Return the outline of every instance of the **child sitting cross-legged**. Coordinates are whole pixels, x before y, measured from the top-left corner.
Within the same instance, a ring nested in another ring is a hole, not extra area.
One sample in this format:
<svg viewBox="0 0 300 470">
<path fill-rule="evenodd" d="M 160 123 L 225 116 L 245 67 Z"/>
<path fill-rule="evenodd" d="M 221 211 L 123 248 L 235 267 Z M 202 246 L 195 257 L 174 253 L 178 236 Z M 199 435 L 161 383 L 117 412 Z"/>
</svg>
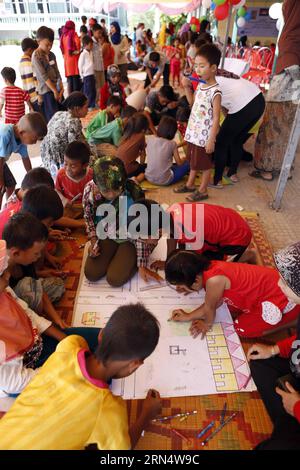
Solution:
<svg viewBox="0 0 300 470">
<path fill-rule="evenodd" d="M 82 198 L 85 185 L 92 180 L 93 172 L 89 166 L 90 156 L 90 148 L 83 142 L 79 141 L 75 141 L 69 144 L 65 152 L 64 161 L 64 167 L 59 170 L 57 174 L 55 185 L 56 190 L 66 198 L 71 203 L 75 202 L 80 203 L 82 202 Z"/>
<path fill-rule="evenodd" d="M 63 328 L 68 325 L 62 320 L 53 306 L 53 302 L 57 301 L 61 298 L 65 291 L 64 281 L 58 275 L 64 276 L 63 272 L 46 270 L 46 273 L 40 265 L 37 269 L 36 264 L 40 258 L 45 256 L 45 249 L 48 238 L 48 230 L 45 224 L 29 213 L 24 213 L 20 212 L 12 217 L 5 227 L 3 233 L 3 238 L 6 242 L 9 256 L 9 267 L 11 274 L 10 285 L 15 291 L 17 295 L 29 305 L 32 309 L 38 313 L 43 313 L 55 323 Z"/>
<path fill-rule="evenodd" d="M 174 117 L 167 116 L 163 116 L 159 124 L 157 131 L 157 136 L 148 136 L 146 153 L 147 157 L 147 167 L 145 172 L 145 176 L 148 181 L 154 184 L 166 186 L 177 182 L 183 178 L 189 171 L 189 165 L 185 160 L 180 158 L 176 142 L 173 140 L 177 131 L 177 123 Z M 173 156 L 176 163 L 173 165 Z"/>
<path fill-rule="evenodd" d="M 161 411 L 161 400 L 158 392 L 149 390 L 136 422 L 129 428 L 126 402 L 120 397 L 114 396 L 108 385 L 112 379 L 120 379 L 132 375 L 154 351 L 159 339 L 159 325 L 155 317 L 141 304 L 130 304 L 119 307 L 113 314 L 99 336 L 99 344 L 95 350 L 90 349 L 87 343 L 81 336 L 70 336 L 59 343 L 56 349 L 16 401 L 12 407 L 0 421 L 0 449 L 33 450 L 82 450 L 92 445 L 99 450 L 129 450 L 135 447 L 143 430 Z"/>
<path fill-rule="evenodd" d="M 37 373 L 39 369 L 47 359 L 54 351 L 58 343 L 68 335 L 75 334 L 79 334 L 87 339 L 90 348 L 96 348 L 99 329 L 95 328 L 69 328 L 63 332 L 55 326 L 47 319 L 37 314 L 29 308 L 26 302 L 17 297 L 14 291 L 9 286 L 10 276 L 10 272 L 7 268 L 8 262 L 8 257 L 6 251 L 6 244 L 4 240 L 0 240 L 0 295 L 1 311 L 0 320 L 1 342 L 0 383 L 0 397 L 20 394 Z"/>
</svg>

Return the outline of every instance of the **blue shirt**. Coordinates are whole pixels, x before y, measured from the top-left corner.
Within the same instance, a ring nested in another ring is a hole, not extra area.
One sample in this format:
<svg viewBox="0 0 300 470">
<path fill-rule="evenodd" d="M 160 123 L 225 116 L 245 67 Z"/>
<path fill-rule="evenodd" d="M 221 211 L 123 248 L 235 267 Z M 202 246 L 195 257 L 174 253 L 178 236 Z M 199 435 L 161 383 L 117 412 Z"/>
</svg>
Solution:
<svg viewBox="0 0 300 470">
<path fill-rule="evenodd" d="M 27 146 L 16 139 L 14 131 L 14 124 L 0 124 L 0 158 L 4 158 L 8 160 L 12 153 L 16 153 L 20 154 L 22 158 L 28 158 Z"/>
</svg>

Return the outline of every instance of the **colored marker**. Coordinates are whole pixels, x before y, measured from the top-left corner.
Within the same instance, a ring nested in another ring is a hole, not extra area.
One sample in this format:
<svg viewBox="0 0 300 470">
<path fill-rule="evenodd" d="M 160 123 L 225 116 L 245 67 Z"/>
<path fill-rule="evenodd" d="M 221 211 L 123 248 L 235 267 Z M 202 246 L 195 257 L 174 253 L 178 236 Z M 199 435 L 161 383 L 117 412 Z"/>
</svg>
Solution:
<svg viewBox="0 0 300 470">
<path fill-rule="evenodd" d="M 176 418 L 179 418 L 192 415 L 197 414 L 197 410 L 194 410 L 194 411 L 182 413 L 179 413 L 174 415 L 166 416 L 154 419 L 152 422 L 161 422 Z"/>
<path fill-rule="evenodd" d="M 251 374 L 250 374 L 242 388 L 244 389 L 247 388 L 248 385 L 252 377 Z"/>
<path fill-rule="evenodd" d="M 226 413 L 227 407 L 227 402 L 225 402 L 222 410 L 220 419 L 220 423 L 221 425 L 224 421 Z"/>
<path fill-rule="evenodd" d="M 180 432 L 177 430 L 173 428 L 170 429 L 170 430 L 179 437 L 188 442 L 190 442 L 190 439 L 185 436 Z"/>
<path fill-rule="evenodd" d="M 203 446 L 207 444 L 219 431 L 221 431 L 224 426 L 228 423 L 235 417 L 237 413 L 234 413 L 230 416 L 211 433 L 201 444 Z"/>
<path fill-rule="evenodd" d="M 214 420 L 212 421 L 204 428 L 198 433 L 196 437 L 199 438 L 201 438 L 203 436 L 214 426 L 215 422 Z"/>
</svg>

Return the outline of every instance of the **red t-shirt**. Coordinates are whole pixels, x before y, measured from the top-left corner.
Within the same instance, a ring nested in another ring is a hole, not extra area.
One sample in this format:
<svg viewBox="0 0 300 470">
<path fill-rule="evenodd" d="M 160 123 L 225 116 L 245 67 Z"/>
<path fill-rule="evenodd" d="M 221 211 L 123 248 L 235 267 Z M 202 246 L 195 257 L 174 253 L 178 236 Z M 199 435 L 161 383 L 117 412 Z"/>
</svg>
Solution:
<svg viewBox="0 0 300 470">
<path fill-rule="evenodd" d="M 8 86 L 1 89 L 0 99 L 0 103 L 3 104 L 5 103 L 5 124 L 17 124 L 21 117 L 25 115 L 25 102 L 29 102 L 30 98 L 28 92 L 21 89 L 21 88 L 14 86 Z"/>
<path fill-rule="evenodd" d="M 4 228 L 5 224 L 9 221 L 12 216 L 20 211 L 22 207 L 22 201 L 18 200 L 12 203 L 11 203 L 0 212 L 0 239 L 2 239 L 2 235 Z"/>
<path fill-rule="evenodd" d="M 204 244 L 202 248 L 190 247 L 194 250 L 200 253 L 207 251 L 217 251 L 220 247 L 229 246 L 248 246 L 252 237 L 252 233 L 250 228 L 246 221 L 234 210 L 220 206 L 207 204 L 183 203 L 175 203 L 168 210 L 172 215 L 175 227 L 175 238 L 178 238 L 179 243 L 192 243 L 196 241 L 196 237 L 191 238 L 191 235 L 197 233 L 197 240 L 204 239 Z M 184 230 L 180 228 L 182 223 L 184 227 Z M 204 228 L 204 236 L 201 232 Z M 176 227 L 178 231 L 176 234 Z"/>
<path fill-rule="evenodd" d="M 99 106 L 101 110 L 103 110 L 107 108 L 107 104 L 108 100 L 111 95 L 109 89 L 109 85 L 107 81 L 100 90 L 100 95 Z M 121 84 L 120 87 L 120 88 L 122 96 L 120 96 L 119 94 L 115 95 L 121 98 L 120 99 L 122 100 L 122 107 L 125 107 L 126 105 L 126 97 L 125 93 L 124 88 Z"/>
<path fill-rule="evenodd" d="M 56 190 L 60 192 L 63 196 L 69 200 L 71 200 L 80 193 L 81 195 L 76 201 L 77 203 L 81 203 L 84 190 L 86 184 L 93 179 L 93 171 L 91 168 L 87 168 L 86 175 L 80 180 L 75 180 L 69 177 L 66 172 L 64 168 L 61 168 L 57 174 L 56 182 L 55 184 Z"/>
<path fill-rule="evenodd" d="M 205 288 L 208 280 L 213 277 L 221 275 L 227 277 L 230 281 L 231 285 L 230 289 L 224 291 L 223 298 L 231 312 L 236 313 L 255 313 L 261 315 L 261 305 L 265 302 L 271 302 L 283 312 L 289 303 L 287 298 L 278 286 L 279 274 L 275 269 L 262 266 L 250 265 L 243 263 L 234 263 L 219 261 L 212 261 L 208 270 L 203 273 L 203 287 Z"/>
</svg>

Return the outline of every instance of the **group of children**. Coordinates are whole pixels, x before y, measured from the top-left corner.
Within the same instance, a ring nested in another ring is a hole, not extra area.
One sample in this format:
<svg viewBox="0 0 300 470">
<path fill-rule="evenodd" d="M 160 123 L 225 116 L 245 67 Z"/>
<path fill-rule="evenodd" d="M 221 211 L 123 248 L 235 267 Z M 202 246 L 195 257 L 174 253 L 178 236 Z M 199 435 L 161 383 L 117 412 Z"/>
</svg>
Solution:
<svg viewBox="0 0 300 470">
<path fill-rule="evenodd" d="M 0 215 L 0 299 L 2 305 L 0 367 L 0 394 L 18 398 L 12 408 L 0 421 L 0 449 L 83 449 L 95 443 L 99 449 L 132 449 L 150 420 L 161 412 L 161 400 L 158 391 L 150 390 L 136 423 L 129 430 L 126 408 L 122 399 L 112 395 L 109 389 L 110 380 L 126 377 L 134 372 L 154 350 L 159 340 L 159 325 L 155 317 L 141 304 L 123 305 L 116 310 L 103 330 L 95 328 L 69 328 L 54 307 L 65 292 L 65 279 L 69 273 L 61 269 L 62 260 L 55 256 L 56 243 L 68 235 L 68 229 L 85 227 L 89 244 L 84 270 L 87 279 L 93 283 L 104 277 L 112 288 L 122 286 L 138 272 L 144 281 L 162 281 L 158 270 L 163 269 L 168 283 L 175 285 L 178 292 L 197 292 L 204 288 L 206 292 L 204 303 L 192 312 L 175 309 L 170 320 L 191 322 L 191 336 L 205 335 L 214 322 L 216 310 L 224 301 L 233 315 L 235 328 L 240 337 L 260 337 L 298 318 L 300 308 L 288 294 L 278 286 L 279 276 L 276 270 L 254 265 L 250 246 L 252 234 L 247 222 L 233 210 L 205 203 L 201 217 L 196 202 L 206 199 L 212 165 L 212 156 L 220 122 L 221 92 L 215 77 L 221 54 L 215 45 L 203 45 L 195 58 L 195 71 L 206 83 L 198 86 L 192 108 L 181 106 L 170 87 L 164 85 L 152 100 L 153 108 L 158 109 L 158 122 L 154 124 L 150 111 L 140 111 L 126 104 L 120 71 L 114 63 L 107 68 L 107 81 L 100 90 L 101 108 L 83 134 L 80 120 L 91 106 L 90 91 L 96 80 L 92 72 L 92 44 L 88 35 L 83 40 L 84 51 L 80 57 L 86 94 L 72 92 L 67 100 L 67 111 L 56 112 L 48 125 L 39 113 L 31 112 L 16 122 L 0 126 L 0 180 L 2 197 L 6 190 L 7 201 Z M 29 68 L 30 56 L 37 69 L 38 89 L 32 90 L 35 74 L 23 73 L 30 81 L 26 88 L 32 106 L 41 102 L 47 116 L 62 99 L 62 82 L 51 50 L 53 39 L 47 27 L 38 29 L 38 49 L 29 41 L 23 42 L 25 48 L 21 64 Z M 189 173 L 188 182 L 176 189 L 176 193 L 192 192 L 188 203 L 175 204 L 166 211 L 155 201 L 148 199 L 139 184 L 145 178 L 157 185 L 166 186 L 175 183 Z M 27 173 L 19 189 L 5 161 L 14 152 L 20 153 Z M 31 168 L 26 146 L 41 140 L 47 168 Z M 131 210 L 136 203 L 143 207 L 147 222 L 141 225 L 138 237 L 128 230 L 124 236 L 124 227 L 131 227 L 136 218 Z M 167 259 L 148 264 L 151 254 L 166 231 L 168 236 Z M 119 218 L 107 221 L 103 214 L 108 207 L 114 208 Z M 75 202 L 83 205 L 80 217 L 75 220 L 72 211 Z M 202 169 L 202 182 L 198 191 L 194 187 L 197 171 Z M 101 154 L 101 144 L 110 144 L 111 154 Z M 181 157 L 177 148 L 186 146 L 187 160 Z M 193 245 L 194 240 L 200 232 L 204 243 Z M 159 210 L 159 220 L 154 220 L 154 208 Z M 121 202 L 126 197 L 126 210 Z M 56 172 L 50 172 L 53 164 Z"/>
</svg>

